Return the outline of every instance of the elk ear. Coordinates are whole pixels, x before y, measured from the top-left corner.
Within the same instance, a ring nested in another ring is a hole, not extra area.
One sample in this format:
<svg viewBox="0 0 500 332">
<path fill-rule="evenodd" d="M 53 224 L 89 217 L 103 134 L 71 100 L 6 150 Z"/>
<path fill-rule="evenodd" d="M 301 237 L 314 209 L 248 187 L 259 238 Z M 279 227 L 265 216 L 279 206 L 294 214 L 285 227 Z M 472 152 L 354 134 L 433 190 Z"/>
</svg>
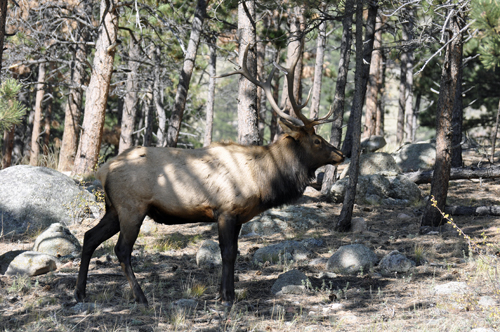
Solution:
<svg viewBox="0 0 500 332">
<path fill-rule="evenodd" d="M 280 118 L 279 120 L 279 124 L 285 134 L 287 134 L 295 138 L 295 137 L 300 131 L 300 129 L 301 127 L 295 125 L 288 121 L 284 119 Z"/>
</svg>

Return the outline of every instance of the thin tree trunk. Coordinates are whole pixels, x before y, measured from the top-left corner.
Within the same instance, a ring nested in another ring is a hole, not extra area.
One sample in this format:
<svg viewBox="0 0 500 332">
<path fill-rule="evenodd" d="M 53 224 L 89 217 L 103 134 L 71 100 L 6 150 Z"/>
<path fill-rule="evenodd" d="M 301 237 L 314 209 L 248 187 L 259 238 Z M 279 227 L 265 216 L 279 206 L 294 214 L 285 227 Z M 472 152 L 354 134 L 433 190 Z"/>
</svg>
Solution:
<svg viewBox="0 0 500 332">
<path fill-rule="evenodd" d="M 112 73 L 114 56 L 116 47 L 118 24 L 118 9 L 114 0 L 101 0 L 100 5 L 100 13 L 101 23 L 99 29 L 90 81 L 86 91 L 85 108 L 82 133 L 75 160 L 75 164 L 71 174 L 75 175 L 90 174 L 97 164 L 99 155 L 110 84 Z"/>
<path fill-rule="evenodd" d="M 258 145 L 260 141 L 258 124 L 257 97 L 257 87 L 247 79 L 242 76 L 239 78 L 238 99 L 238 143 L 246 145 Z M 242 63 L 245 49 L 247 44 L 255 45 L 256 38 L 255 25 L 255 4 L 254 0 L 242 1 L 238 6 L 238 29 L 239 51 L 239 63 Z M 257 61 L 254 47 L 248 54 L 247 66 L 250 73 L 253 77 L 257 77 Z"/>
<path fill-rule="evenodd" d="M 11 166 L 12 162 L 12 154 L 14 141 L 14 137 L 16 126 L 14 125 L 11 129 L 7 131 L 6 129 L 4 132 L 3 138 L 2 153 L 2 161 L 1 168 L 4 169 Z"/>
<path fill-rule="evenodd" d="M 133 135 L 138 103 L 138 86 L 137 77 L 140 64 L 139 65 L 140 55 L 140 42 L 136 40 L 131 34 L 130 38 L 128 67 L 129 71 L 127 75 L 126 88 L 126 94 L 124 100 L 122 117 L 120 138 L 119 147 L 119 153 L 133 146 Z"/>
<path fill-rule="evenodd" d="M 313 119 L 319 117 L 319 111 L 321 95 L 322 80 L 323 74 L 324 56 L 326 41 L 326 28 L 327 26 L 326 21 L 322 21 L 318 28 L 318 33 L 316 49 L 316 56 L 314 76 L 313 86 L 311 96 L 312 99 L 310 109 L 310 118 Z"/>
<path fill-rule="evenodd" d="M 403 24 L 402 35 L 404 40 L 407 44 L 407 48 L 405 51 L 407 55 L 406 58 L 405 93 L 405 105 L 406 127 L 406 140 L 413 142 L 412 137 L 414 122 L 413 95 L 413 64 L 414 60 L 413 49 L 412 42 L 413 44 L 413 26 L 414 10 L 411 8 L 407 8 L 407 23 Z"/>
<path fill-rule="evenodd" d="M 193 71 L 202 30 L 204 19 L 206 15 L 207 0 L 198 0 L 192 25 L 192 28 L 184 60 L 182 69 L 180 73 L 179 82 L 175 98 L 174 105 L 166 137 L 166 141 L 163 142 L 163 146 L 175 147 L 177 144 L 178 138 L 185 107 L 190 81 Z"/>
<path fill-rule="evenodd" d="M 398 145 L 402 144 L 404 140 L 404 124 L 406 101 L 406 81 L 407 59 L 407 53 L 403 50 L 401 54 L 400 65 L 400 74 L 399 95 L 398 110 L 397 123 L 396 140 Z"/>
<path fill-rule="evenodd" d="M 381 28 L 382 24 L 381 19 L 377 16 L 376 22 L 373 49 L 370 65 L 366 96 L 366 104 L 365 123 L 363 133 L 363 138 L 368 138 L 371 136 L 376 135 L 377 114 L 378 108 L 378 98 L 381 86 L 380 84 L 381 68 L 380 64 L 381 60 L 381 51 L 382 53 L 381 44 L 382 32 Z"/>
<path fill-rule="evenodd" d="M 5 30 L 7 14 L 7 6 L 8 0 L 0 0 L 0 73 L 2 68 L 2 63 L 4 46 Z M 0 84 L 2 83 L 0 80 Z"/>
<path fill-rule="evenodd" d="M 343 23 L 343 29 L 340 50 L 340 57 L 334 99 L 331 107 L 334 109 L 333 116 L 336 120 L 332 123 L 330 143 L 336 147 L 340 146 L 342 135 L 342 128 L 344 112 L 345 94 L 350 59 L 350 55 L 352 40 L 352 25 L 354 4 L 354 0 L 346 0 L 345 5 L 345 9 Z M 328 165 L 325 168 L 325 172 L 321 190 L 322 195 L 326 195 L 335 181 L 337 167 Z"/>
<path fill-rule="evenodd" d="M 85 68 L 87 65 L 87 48 L 85 43 L 89 38 L 89 34 L 86 27 L 82 27 L 78 33 L 80 42 L 74 46 L 74 52 L 70 70 L 70 78 L 72 83 L 69 89 L 67 101 L 65 106 L 64 129 L 59 157 L 58 171 L 63 172 L 71 171 L 73 167 L 78 147 L 78 143 L 80 132 L 80 123 L 82 110 L 83 92 L 82 88 L 85 83 Z M 82 11 L 89 12 L 92 10 L 92 1 L 87 0 L 83 2 Z"/>
<path fill-rule="evenodd" d="M 467 168 L 461 167 L 456 167 L 450 168 L 449 180 L 465 179 L 494 178 L 500 178 L 500 166 L 490 166 L 492 167 L 479 168 L 471 167 Z M 433 177 L 434 171 L 432 170 L 422 171 L 418 170 L 420 171 L 404 173 L 409 180 L 418 184 L 431 183 Z"/>
<path fill-rule="evenodd" d="M 161 54 L 160 47 L 156 46 L 153 57 L 155 66 L 154 65 L 153 86 L 153 99 L 157 117 L 158 121 L 158 127 L 156 136 L 157 138 L 157 146 L 165 146 L 164 142 L 166 141 L 165 133 L 167 118 L 165 110 L 163 106 L 163 102 L 161 96 L 161 58 Z"/>
<path fill-rule="evenodd" d="M 380 56 L 381 56 L 379 73 L 380 73 L 378 82 L 380 98 L 378 98 L 377 103 L 376 127 L 375 131 L 375 135 L 384 136 L 384 126 L 385 122 L 384 105 L 384 100 L 383 96 L 385 91 L 386 64 L 384 52 L 381 50 Z"/>
<path fill-rule="evenodd" d="M 431 184 L 431 195 L 437 202 L 437 206 L 442 212 L 445 206 L 448 190 L 450 174 L 451 156 L 451 123 L 457 84 L 459 75 L 462 53 L 462 36 L 460 32 L 460 27 L 463 19 L 456 14 L 449 20 L 449 38 L 454 38 L 446 48 L 441 77 L 439 98 L 437 106 L 436 133 L 436 159 L 433 178 Z M 442 221 L 442 216 L 429 199 L 424 212 L 421 222 L 421 226 L 431 226 L 436 227 L 441 225 Z"/>
<path fill-rule="evenodd" d="M 45 86 L 46 64 L 42 62 L 39 66 L 38 76 L 38 80 L 36 96 L 35 103 L 35 110 L 31 142 L 30 161 L 30 165 L 37 166 L 38 162 L 40 147 L 38 140 L 41 133 L 42 107 L 42 103 L 44 98 L 45 92 L 44 88 Z"/>
<path fill-rule="evenodd" d="M 290 36 L 287 48 L 287 55 L 286 66 L 290 67 L 295 58 L 299 56 L 298 62 L 295 68 L 293 87 L 293 96 L 298 104 L 301 102 L 301 80 L 303 63 L 303 50 L 302 35 L 304 28 L 302 24 L 303 19 L 304 9 L 300 6 L 295 6 L 297 7 L 290 8 L 288 12 L 288 21 L 290 29 Z M 288 85 L 287 80 L 284 80 L 281 101 L 282 108 L 285 107 L 285 112 L 290 114 L 295 117 L 288 94 Z"/>
<path fill-rule="evenodd" d="M 463 112 L 462 84 L 462 76 L 463 72 L 462 61 L 460 65 L 456 88 L 456 91 L 454 104 L 452 118 L 452 134 L 451 143 L 452 147 L 451 158 L 451 167 L 460 167 L 463 165 L 462 154 L 462 148 L 461 144 L 462 138 Z M 462 49 L 464 44 L 461 44 Z M 493 154 L 492 156 L 492 163 L 493 161 Z M 463 53 L 463 48 L 461 52 Z"/>
<path fill-rule="evenodd" d="M 44 118 L 44 124 L 43 143 L 44 141 L 43 148 L 43 154 L 48 156 L 49 152 L 50 136 L 52 116 L 53 104 L 53 98 L 51 97 L 46 106 L 46 110 Z M 53 90 L 51 87 L 48 94 L 52 94 Z"/>
<path fill-rule="evenodd" d="M 497 116 L 496 121 L 495 130 L 492 141 L 492 150 L 490 162 L 493 163 L 494 163 L 494 158 L 496 141 L 497 137 L 500 119 L 500 101 L 499 104 L 497 112 Z"/>
<path fill-rule="evenodd" d="M 211 37 L 209 43 L 210 56 L 209 61 L 209 80 L 208 95 L 206 109 L 206 121 L 204 142 L 204 146 L 208 146 L 211 144 L 212 140 L 213 125 L 214 109 L 216 73 L 216 62 L 217 58 L 216 49 L 216 37 Z"/>
<path fill-rule="evenodd" d="M 260 140 L 259 145 L 263 145 L 264 136 L 264 132 L 266 125 L 266 112 L 267 114 L 265 95 L 261 89 L 257 89 L 257 109 L 259 124 L 258 122 L 259 136 Z M 264 72 L 265 57 L 266 49 L 266 41 L 261 41 L 256 44 L 257 52 L 256 50 L 257 62 L 257 75 L 259 80 L 265 81 L 267 78 Z M 265 25 L 268 24 L 267 14 L 263 20 Z"/>
<path fill-rule="evenodd" d="M 270 131 L 271 135 L 270 140 L 272 142 L 276 141 L 279 135 L 280 128 L 278 124 L 278 117 L 275 111 L 271 109 L 271 114 Z M 273 96 L 274 100 L 278 100 L 279 96 L 280 88 L 279 86 L 280 80 L 279 72 L 277 70 L 275 73 L 273 87 Z M 276 60 L 274 61 L 277 61 L 278 57 L 278 52 L 276 52 Z"/>
<path fill-rule="evenodd" d="M 349 180 L 341 212 L 336 225 L 335 230 L 345 232 L 350 229 L 356 192 L 356 188 L 358 180 L 359 170 L 360 139 L 361 131 L 361 117 L 363 102 L 363 55 L 362 51 L 363 47 L 363 39 L 362 35 L 363 21 L 363 0 L 356 0 L 356 61 L 355 84 L 355 92 L 351 114 L 353 118 L 352 150 L 349 171 Z"/>
<path fill-rule="evenodd" d="M 378 0 L 368 2 L 369 3 L 367 20 L 366 22 L 365 41 L 363 52 L 363 56 L 364 62 L 362 72 L 362 82 L 360 86 L 361 90 L 361 102 L 363 103 L 365 98 L 367 82 L 368 82 L 371 54 L 373 50 L 374 39 L 376 20 L 378 9 Z M 354 136 L 353 138 L 355 123 L 355 119 L 351 115 L 348 122 L 345 138 L 342 147 L 342 151 L 346 157 L 350 158 L 352 149 L 354 142 Z M 354 102 L 351 107 L 351 114 L 353 114 Z"/>
<path fill-rule="evenodd" d="M 151 80 L 149 90 L 146 94 L 144 102 L 144 123 L 143 146 L 147 147 L 152 145 L 153 127 L 154 114 L 153 88 L 153 80 Z"/>
</svg>

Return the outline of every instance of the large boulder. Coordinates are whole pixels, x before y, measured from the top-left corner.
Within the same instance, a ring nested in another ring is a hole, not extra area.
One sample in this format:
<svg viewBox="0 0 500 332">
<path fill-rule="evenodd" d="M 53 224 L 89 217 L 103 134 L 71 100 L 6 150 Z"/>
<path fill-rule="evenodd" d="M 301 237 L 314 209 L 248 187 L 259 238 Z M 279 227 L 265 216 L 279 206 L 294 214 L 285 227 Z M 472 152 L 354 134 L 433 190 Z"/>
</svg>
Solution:
<svg viewBox="0 0 500 332">
<path fill-rule="evenodd" d="M 34 276 L 44 274 L 56 270 L 59 260 L 54 256 L 32 251 L 27 251 L 20 254 L 13 259 L 10 263 L 5 274 L 9 276 L 17 275 L 26 276 Z"/>
<path fill-rule="evenodd" d="M 435 163 L 436 157 L 436 150 L 435 143 L 431 142 L 419 142 L 417 143 L 404 145 L 394 154 L 394 158 L 396 162 L 403 172 L 408 172 L 433 168 Z"/>
<path fill-rule="evenodd" d="M 202 244 L 197 252 L 196 257 L 196 262 L 198 266 L 201 266 L 211 268 L 222 265 L 222 260 L 220 247 L 218 243 L 214 241 L 210 240 L 205 240 Z"/>
<path fill-rule="evenodd" d="M 97 217 L 98 209 L 95 209 L 95 196 L 89 192 L 79 187 L 75 180 L 50 168 L 23 165 L 10 167 L 0 171 L 0 213 L 3 218 L 4 233 L 15 232 L 22 233 L 28 230 L 38 230 L 47 228 L 51 223 L 73 224 L 82 217 L 89 214 L 93 217 Z"/>
<path fill-rule="evenodd" d="M 385 138 L 382 136 L 374 135 L 367 138 L 362 139 L 360 143 L 362 151 L 367 152 L 374 152 L 382 148 L 387 144 Z"/>
<path fill-rule="evenodd" d="M 360 272 L 368 272 L 370 268 L 377 264 L 378 258 L 374 252 L 367 247 L 361 244 L 354 244 L 350 245 L 342 246 L 327 260 L 326 270 L 331 271 L 336 273 L 353 274 Z"/>
<path fill-rule="evenodd" d="M 54 223 L 36 238 L 33 250 L 34 251 L 43 253 L 58 257 L 70 255 L 77 256 L 81 250 L 81 246 L 78 240 L 66 227 L 59 223 Z"/>
<path fill-rule="evenodd" d="M 419 187 L 413 182 L 403 175 L 391 176 L 386 177 L 380 174 L 374 174 L 370 175 L 359 175 L 356 190 L 356 203 L 360 204 L 383 205 L 411 205 L 419 202 L 421 198 L 421 193 Z M 344 178 L 336 182 L 331 188 L 329 192 L 329 196 L 332 202 L 337 203 L 343 202 L 348 185 L 348 178 Z"/>
<path fill-rule="evenodd" d="M 387 153 L 368 153 L 360 156 L 359 163 L 359 175 L 366 175 L 379 174 L 387 176 L 395 176 L 401 173 L 401 169 L 397 164 L 393 156 Z M 348 175 L 349 166 L 345 168 L 340 176 L 340 180 L 344 178 Z"/>
<path fill-rule="evenodd" d="M 306 287 L 308 282 L 307 276 L 302 272 L 294 269 L 281 274 L 273 285 L 271 289 L 272 294 L 276 295 L 295 294 L 302 294 L 306 291 Z"/>
<path fill-rule="evenodd" d="M 408 272 L 416 264 L 404 255 L 397 250 L 394 250 L 382 258 L 379 264 L 379 268 L 383 273 L 389 274 L 395 272 L 401 273 Z"/>
<path fill-rule="evenodd" d="M 285 263 L 291 261 L 302 261 L 312 257 L 313 253 L 303 244 L 297 241 L 289 240 L 276 244 L 264 247 L 259 249 L 254 253 L 253 260 L 258 263 L 263 263 L 267 261 L 271 263 L 277 263 L 281 261 L 281 263 Z"/>
</svg>

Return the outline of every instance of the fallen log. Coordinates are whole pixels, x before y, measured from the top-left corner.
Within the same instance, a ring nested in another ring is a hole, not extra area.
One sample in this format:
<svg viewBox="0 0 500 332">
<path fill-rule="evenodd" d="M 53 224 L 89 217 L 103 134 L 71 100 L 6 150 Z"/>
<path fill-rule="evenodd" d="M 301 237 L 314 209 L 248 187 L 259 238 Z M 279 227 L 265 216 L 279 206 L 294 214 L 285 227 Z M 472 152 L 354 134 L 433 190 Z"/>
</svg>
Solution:
<svg viewBox="0 0 500 332">
<path fill-rule="evenodd" d="M 486 168 L 476 168 L 472 167 L 458 168 L 450 168 L 450 180 L 465 179 L 492 178 L 500 177 L 500 166 L 493 166 Z M 431 183 L 434 170 L 429 170 L 427 171 L 420 171 L 405 173 L 405 177 L 406 176 L 413 182 L 417 184 Z"/>
<path fill-rule="evenodd" d="M 475 206 L 477 207 L 471 206 L 445 206 L 445 213 L 452 215 L 480 215 L 482 216 L 487 215 L 500 216 L 500 206 Z"/>
</svg>

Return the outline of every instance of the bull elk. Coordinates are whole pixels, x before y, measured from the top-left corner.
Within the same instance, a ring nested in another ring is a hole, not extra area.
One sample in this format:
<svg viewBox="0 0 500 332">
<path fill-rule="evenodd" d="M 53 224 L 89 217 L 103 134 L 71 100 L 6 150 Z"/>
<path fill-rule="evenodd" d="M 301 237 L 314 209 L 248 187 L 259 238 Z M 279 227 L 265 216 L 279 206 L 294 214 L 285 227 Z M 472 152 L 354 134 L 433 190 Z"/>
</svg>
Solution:
<svg viewBox="0 0 500 332">
<path fill-rule="evenodd" d="M 306 105 L 298 105 L 292 94 L 293 75 L 297 59 L 288 70 L 276 64 L 266 82 L 260 82 L 249 74 L 246 64 L 248 50 L 247 46 L 241 70 L 224 75 L 240 74 L 264 90 L 271 105 L 280 117 L 280 124 L 284 132 L 277 141 L 267 146 L 247 146 L 231 143 L 216 143 L 204 148 L 188 150 L 173 148 L 135 147 L 127 150 L 101 167 L 96 175 L 104 187 L 106 200 L 106 212 L 98 224 L 85 233 L 80 268 L 75 293 L 77 301 L 85 299 L 88 268 L 92 253 L 104 241 L 120 231 L 118 240 L 114 249 L 137 302 L 147 304 L 147 300 L 134 274 L 131 264 L 131 253 L 143 220 L 147 216 L 162 224 L 178 224 L 204 222 L 217 222 L 220 248 L 223 262 L 220 295 L 222 301 L 229 304 L 234 301 L 234 265 L 236 260 L 238 235 L 243 224 L 267 209 L 289 203 L 299 198 L 319 167 L 328 164 L 336 165 L 344 160 L 342 153 L 315 133 L 314 125 L 328 122 L 332 112 L 320 119 L 309 120 L 299 111 Z M 288 91 L 295 117 L 290 116 L 280 109 L 272 97 L 271 80 L 277 67 L 285 72 L 288 82 Z"/>
</svg>

